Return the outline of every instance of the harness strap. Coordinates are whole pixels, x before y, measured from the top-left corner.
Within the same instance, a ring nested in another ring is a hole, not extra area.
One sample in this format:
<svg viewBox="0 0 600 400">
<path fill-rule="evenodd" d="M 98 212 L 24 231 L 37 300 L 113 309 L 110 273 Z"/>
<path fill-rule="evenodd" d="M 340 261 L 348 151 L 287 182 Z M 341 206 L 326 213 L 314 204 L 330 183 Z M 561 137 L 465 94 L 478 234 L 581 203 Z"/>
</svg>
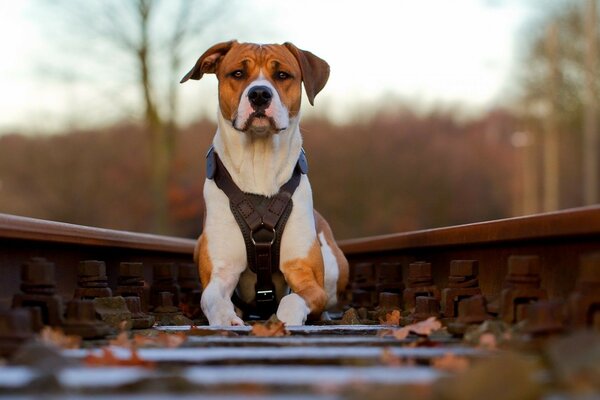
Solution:
<svg viewBox="0 0 600 400">
<path fill-rule="evenodd" d="M 244 193 L 235 183 L 212 146 L 207 155 L 207 177 L 214 180 L 215 184 L 229 197 L 230 207 L 244 238 L 246 249 L 248 266 L 257 276 L 257 281 L 255 286 L 256 312 L 261 318 L 268 318 L 276 309 L 275 288 L 272 279 L 272 272 L 277 270 L 279 266 L 279 254 L 281 238 L 284 228 L 293 206 L 292 196 L 301 181 L 301 175 L 307 173 L 307 164 L 303 149 L 290 179 L 282 186 L 277 194 L 270 198 L 254 194 Z M 242 305 L 242 310 L 247 314 L 249 308 Z M 234 296 L 234 300 L 239 300 L 239 296 Z"/>
</svg>

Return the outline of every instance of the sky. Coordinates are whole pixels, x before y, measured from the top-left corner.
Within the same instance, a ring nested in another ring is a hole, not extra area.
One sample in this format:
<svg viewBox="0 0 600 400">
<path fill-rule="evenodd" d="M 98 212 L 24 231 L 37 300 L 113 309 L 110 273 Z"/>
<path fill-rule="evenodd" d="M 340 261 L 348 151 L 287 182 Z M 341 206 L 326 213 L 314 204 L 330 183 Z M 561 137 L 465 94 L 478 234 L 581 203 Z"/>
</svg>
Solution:
<svg viewBox="0 0 600 400">
<path fill-rule="evenodd" d="M 338 121 L 347 121 L 374 107 L 383 107 L 397 99 L 422 107 L 438 104 L 456 104 L 476 114 L 502 102 L 508 90 L 517 59 L 520 33 L 531 16 L 531 6 L 526 2 L 515 0 L 305 0 L 301 1 L 245 0 L 238 3 L 212 35 L 213 42 L 235 38 L 240 41 L 275 43 L 290 41 L 326 60 L 331 66 L 330 81 L 316 100 L 316 109 Z M 91 126 L 123 117 L 129 108 L 135 109 L 136 95 L 134 85 L 108 75 L 99 81 L 72 80 L 67 73 L 58 79 L 52 66 L 60 65 L 70 50 L 54 44 L 45 22 L 53 17 L 38 6 L 41 0 L 0 1 L 0 133 L 19 131 L 39 133 L 60 131 L 76 125 Z M 180 121 L 188 122 L 201 115 L 216 116 L 216 78 L 211 77 L 180 86 L 183 108 Z M 210 43 L 201 43 L 186 56 L 184 75 Z M 105 62 L 121 62 L 116 58 Z M 87 60 L 80 60 L 83 69 Z"/>
</svg>

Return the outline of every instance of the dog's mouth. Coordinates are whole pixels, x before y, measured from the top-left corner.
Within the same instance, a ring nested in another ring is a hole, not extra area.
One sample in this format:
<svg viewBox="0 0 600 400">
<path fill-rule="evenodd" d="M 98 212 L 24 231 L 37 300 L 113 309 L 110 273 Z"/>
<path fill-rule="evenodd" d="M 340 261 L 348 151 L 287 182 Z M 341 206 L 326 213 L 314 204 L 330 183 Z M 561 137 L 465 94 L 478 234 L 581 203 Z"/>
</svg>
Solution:
<svg viewBox="0 0 600 400">
<path fill-rule="evenodd" d="M 234 128 L 240 131 L 247 133 L 255 133 L 260 134 L 275 133 L 275 134 L 286 129 L 286 127 L 278 127 L 275 121 L 272 117 L 268 116 L 261 110 L 252 113 L 246 120 L 242 127 L 238 129 L 237 124 L 235 119 L 232 121 Z"/>
</svg>

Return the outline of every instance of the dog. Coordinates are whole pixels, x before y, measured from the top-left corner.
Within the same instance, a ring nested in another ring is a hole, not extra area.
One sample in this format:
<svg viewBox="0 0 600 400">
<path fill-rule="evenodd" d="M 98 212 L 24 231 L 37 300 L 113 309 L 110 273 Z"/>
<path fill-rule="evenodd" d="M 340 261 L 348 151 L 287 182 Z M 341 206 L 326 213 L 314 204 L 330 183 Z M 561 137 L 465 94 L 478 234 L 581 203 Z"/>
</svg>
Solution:
<svg viewBox="0 0 600 400">
<path fill-rule="evenodd" d="M 211 151 L 241 192 L 272 199 L 295 174 L 299 176 L 296 189 L 291 197 L 292 208 L 280 238 L 278 267 L 272 273 L 277 318 L 287 325 L 303 325 L 309 316 L 318 317 L 325 310 L 335 305 L 337 298 L 348 282 L 348 262 L 334 240 L 331 229 L 323 217 L 314 210 L 311 187 L 305 170 L 298 174 L 297 169 L 304 157 L 299 126 L 302 85 L 311 104 L 329 79 L 329 65 L 322 59 L 289 43 L 264 45 L 238 42 L 234 40 L 214 45 L 201 55 L 194 66 L 181 81 L 198 80 L 205 74 L 216 74 L 218 81 L 218 125 Z M 244 321 L 236 314 L 232 298 L 235 293 L 245 304 L 258 300 L 257 275 L 249 268 L 247 239 L 242 232 L 240 222 L 236 220 L 228 195 L 219 187 L 216 180 L 207 175 L 203 191 L 206 209 L 202 233 L 198 239 L 194 254 L 203 288 L 201 307 L 211 325 L 227 326 L 244 325 Z"/>
</svg>

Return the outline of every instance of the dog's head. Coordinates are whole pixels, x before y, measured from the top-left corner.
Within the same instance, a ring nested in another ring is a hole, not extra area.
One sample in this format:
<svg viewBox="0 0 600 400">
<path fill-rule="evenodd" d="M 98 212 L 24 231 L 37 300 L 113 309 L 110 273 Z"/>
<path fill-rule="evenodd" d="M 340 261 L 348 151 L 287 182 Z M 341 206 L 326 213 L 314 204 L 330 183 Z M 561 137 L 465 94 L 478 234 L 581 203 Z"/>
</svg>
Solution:
<svg viewBox="0 0 600 400">
<path fill-rule="evenodd" d="M 329 76 L 329 65 L 323 60 L 308 51 L 300 50 L 291 43 L 263 45 L 230 41 L 214 45 L 201 55 L 195 65 L 182 79 L 181 83 L 191 79 L 199 80 L 205 73 L 216 73 L 219 83 L 219 106 L 223 117 L 231 122 L 233 127 L 240 131 L 259 134 L 274 133 L 284 130 L 288 127 L 290 119 L 298 115 L 301 101 L 301 86 L 303 82 L 309 102 L 313 104 L 315 97 L 325 85 Z"/>
</svg>

